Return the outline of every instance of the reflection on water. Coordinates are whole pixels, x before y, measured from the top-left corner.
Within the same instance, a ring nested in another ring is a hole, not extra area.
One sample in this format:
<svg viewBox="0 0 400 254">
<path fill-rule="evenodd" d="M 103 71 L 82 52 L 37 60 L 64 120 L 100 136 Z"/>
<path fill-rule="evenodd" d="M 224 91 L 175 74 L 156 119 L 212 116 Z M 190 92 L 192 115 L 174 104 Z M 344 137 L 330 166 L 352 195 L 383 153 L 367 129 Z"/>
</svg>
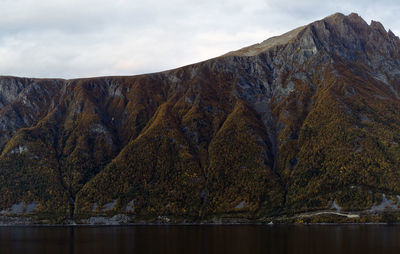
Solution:
<svg viewBox="0 0 400 254">
<path fill-rule="evenodd" d="M 400 226 L 374 225 L 315 225 L 311 226 L 303 225 L 267 226 L 245 225 L 233 225 L 231 226 L 132 226 L 110 227 L 0 227 L 0 253 L 300 253 L 386 253 L 400 253 Z"/>
</svg>

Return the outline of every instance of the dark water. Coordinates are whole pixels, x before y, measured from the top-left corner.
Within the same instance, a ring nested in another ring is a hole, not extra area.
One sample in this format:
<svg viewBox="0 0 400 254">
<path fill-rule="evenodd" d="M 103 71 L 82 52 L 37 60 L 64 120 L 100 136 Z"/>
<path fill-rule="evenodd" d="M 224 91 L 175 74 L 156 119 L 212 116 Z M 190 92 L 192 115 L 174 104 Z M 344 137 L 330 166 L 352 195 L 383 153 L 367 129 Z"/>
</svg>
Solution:
<svg viewBox="0 0 400 254">
<path fill-rule="evenodd" d="M 238 226 L 132 226 L 110 227 L 0 227 L 0 253 L 152 253 L 301 253 L 311 254 L 316 253 L 400 253 L 400 226 L 374 225 L 348 225 L 344 226 L 332 225 L 321 225 L 305 226 L 301 225 L 279 226 L 255 226 L 242 225 Z"/>
</svg>

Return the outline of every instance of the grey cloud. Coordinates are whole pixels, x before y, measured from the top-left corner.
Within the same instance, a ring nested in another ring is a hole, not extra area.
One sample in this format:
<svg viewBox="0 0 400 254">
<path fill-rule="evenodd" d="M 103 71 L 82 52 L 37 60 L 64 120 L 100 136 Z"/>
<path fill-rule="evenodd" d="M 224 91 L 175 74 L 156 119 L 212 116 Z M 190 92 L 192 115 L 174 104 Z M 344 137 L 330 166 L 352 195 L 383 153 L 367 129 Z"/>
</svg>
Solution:
<svg viewBox="0 0 400 254">
<path fill-rule="evenodd" d="M 223 0 L 219 1 L 211 0 L 196 1 L 180 0 L 165 1 L 155 0 L 140 1 L 118 0 L 113 1 L 99 0 L 43 0 L 39 1 L 23 0 L 3 0 L 0 12 L 0 74 L 6 74 L 22 76 L 59 77 L 67 78 L 102 75 L 127 75 L 164 70 L 203 60 L 255 43 L 339 11 L 344 13 L 357 12 L 369 22 L 370 19 L 378 20 L 399 35 L 400 23 L 396 17 L 400 10 L 397 1 L 384 0 L 377 3 L 373 1 L 339 0 L 326 3 L 314 0 L 309 1 L 279 0 Z"/>
</svg>

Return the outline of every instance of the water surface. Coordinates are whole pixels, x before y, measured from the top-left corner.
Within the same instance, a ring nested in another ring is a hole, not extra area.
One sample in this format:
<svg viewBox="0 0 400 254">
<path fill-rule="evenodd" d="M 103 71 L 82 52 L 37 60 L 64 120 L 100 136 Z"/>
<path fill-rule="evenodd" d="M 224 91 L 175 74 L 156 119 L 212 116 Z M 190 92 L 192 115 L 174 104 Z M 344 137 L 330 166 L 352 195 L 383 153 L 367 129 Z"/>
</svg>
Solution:
<svg viewBox="0 0 400 254">
<path fill-rule="evenodd" d="M 400 226 L 382 225 L 292 225 L 266 226 L 254 225 L 199 226 L 192 225 L 190 226 L 145 226 L 59 227 L 0 227 L 0 253 L 153 253 L 297 253 L 329 253 L 400 253 Z"/>
</svg>

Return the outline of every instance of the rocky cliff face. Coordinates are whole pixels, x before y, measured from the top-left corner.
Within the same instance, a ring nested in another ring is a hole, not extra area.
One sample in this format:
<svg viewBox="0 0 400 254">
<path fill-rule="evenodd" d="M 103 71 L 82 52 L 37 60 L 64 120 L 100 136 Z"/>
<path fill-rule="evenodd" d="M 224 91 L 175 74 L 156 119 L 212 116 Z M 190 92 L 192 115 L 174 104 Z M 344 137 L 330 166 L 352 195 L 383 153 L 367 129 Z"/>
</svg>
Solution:
<svg viewBox="0 0 400 254">
<path fill-rule="evenodd" d="M 385 201 L 384 209 L 397 210 L 397 196 L 400 192 L 400 149 L 399 145 L 400 123 L 400 39 L 375 20 L 369 25 L 356 14 L 348 15 L 336 14 L 285 34 L 211 60 L 160 73 L 128 77 L 108 77 L 71 80 L 48 80 L 0 77 L 0 192 L 0 212 L 4 214 L 16 213 L 12 206 L 23 204 L 17 213 L 31 213 L 58 218 L 81 218 L 101 214 L 125 214 L 147 219 L 165 216 L 182 219 L 197 220 L 212 217 L 244 217 L 252 219 L 292 214 L 313 210 L 335 209 L 368 211 Z"/>
</svg>

